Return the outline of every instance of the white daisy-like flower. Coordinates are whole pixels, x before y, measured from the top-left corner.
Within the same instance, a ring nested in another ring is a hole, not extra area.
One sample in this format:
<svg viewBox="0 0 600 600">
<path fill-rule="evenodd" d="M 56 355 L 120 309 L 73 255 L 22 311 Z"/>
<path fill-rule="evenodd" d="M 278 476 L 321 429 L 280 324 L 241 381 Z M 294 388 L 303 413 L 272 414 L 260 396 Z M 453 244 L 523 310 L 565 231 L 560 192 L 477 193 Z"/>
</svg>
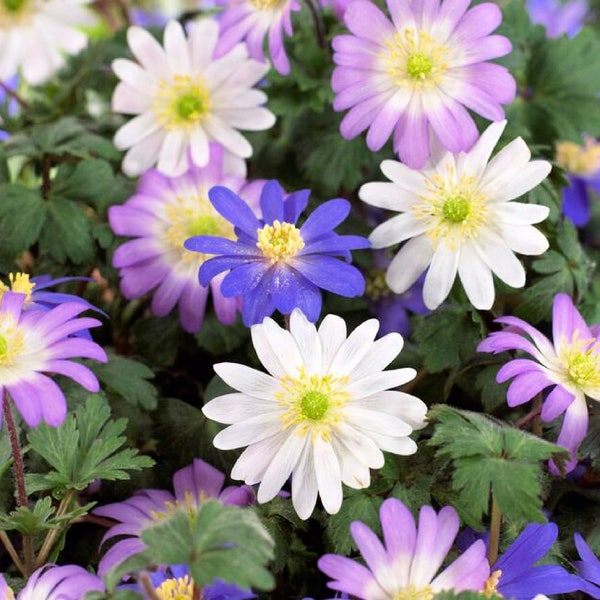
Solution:
<svg viewBox="0 0 600 600">
<path fill-rule="evenodd" d="M 512 202 L 539 184 L 550 172 L 551 164 L 544 160 L 530 160 L 531 154 L 522 138 L 515 139 L 490 160 L 491 155 L 506 125 L 506 120 L 489 126 L 469 152 L 452 153 L 436 148 L 431 160 L 423 170 L 415 170 L 395 161 L 382 161 L 381 170 L 392 182 L 366 183 L 359 191 L 360 198 L 367 204 L 402 213 L 377 226 L 369 238 L 374 248 L 383 248 L 409 240 L 395 256 L 387 270 L 386 281 L 395 293 L 405 292 L 428 267 L 423 289 L 424 304 L 431 309 L 438 307 L 448 295 L 457 274 L 471 303 L 478 309 L 491 309 L 495 296 L 492 272 L 511 287 L 523 287 L 525 283 L 525 269 L 514 253 L 539 256 L 548 248 L 548 240 L 532 224 L 543 221 L 550 211 L 545 206 Z"/>
<path fill-rule="evenodd" d="M 415 430 L 425 426 L 426 405 L 416 397 L 390 388 L 402 385 L 415 377 L 414 369 L 406 368 L 384 371 L 402 349 L 403 341 L 401 334 L 392 333 L 374 341 L 380 325 L 376 319 L 365 322 L 347 337 L 345 320 L 335 315 L 326 315 L 318 329 L 297 308 L 291 314 L 289 331 L 281 328 L 271 318 L 251 327 L 253 345 L 269 375 L 240 364 L 222 363 L 215 365 L 215 371 L 230 386 L 240 391 L 215 398 L 204 406 L 203 411 L 208 418 L 230 425 L 214 437 L 214 445 L 220 449 L 232 449 L 247 446 L 233 467 L 231 477 L 253 485 L 260 482 L 257 499 L 261 504 L 274 498 L 291 475 L 293 505 L 301 519 L 307 519 L 312 513 L 319 495 L 326 511 L 333 514 L 339 511 L 342 501 L 342 483 L 357 490 L 370 486 L 370 469 L 383 467 L 385 451 L 407 456 L 417 451 L 417 445 L 408 436 Z"/>
<path fill-rule="evenodd" d="M 76 54 L 87 45 L 87 37 L 80 27 L 92 25 L 97 19 L 87 6 L 92 0 L 0 0 L 0 82 L 15 75 L 20 69 L 23 77 L 29 84 L 36 85 L 47 80 L 64 65 L 64 54 Z"/>
<path fill-rule="evenodd" d="M 113 109 L 118 112 L 138 115 L 119 129 L 113 140 L 118 149 L 128 150 L 123 162 L 123 171 L 130 176 L 140 175 L 154 165 L 162 173 L 172 177 L 181 175 L 187 168 L 187 151 L 197 166 L 202 167 L 209 162 L 209 142 L 216 141 L 223 145 L 230 157 L 243 164 L 252 153 L 252 147 L 237 129 L 262 130 L 272 127 L 275 116 L 261 105 L 267 101 L 266 93 L 252 88 L 268 72 L 268 65 L 249 58 L 245 45 L 239 44 L 219 59 L 212 58 L 219 36 L 219 24 L 211 19 L 204 19 L 190 25 L 188 38 L 178 21 L 169 21 L 164 32 L 164 48 L 146 31 L 139 27 L 130 27 L 127 35 L 130 48 L 138 63 L 124 59 L 116 59 L 111 66 L 121 81 L 116 87 L 112 101 Z"/>
</svg>

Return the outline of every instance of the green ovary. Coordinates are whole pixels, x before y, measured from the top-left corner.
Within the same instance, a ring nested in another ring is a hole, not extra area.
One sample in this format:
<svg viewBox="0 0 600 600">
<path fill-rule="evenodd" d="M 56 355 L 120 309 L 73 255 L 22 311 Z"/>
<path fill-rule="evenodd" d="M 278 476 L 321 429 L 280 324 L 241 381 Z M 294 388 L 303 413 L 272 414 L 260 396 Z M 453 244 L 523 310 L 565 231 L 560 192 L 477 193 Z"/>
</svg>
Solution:
<svg viewBox="0 0 600 600">
<path fill-rule="evenodd" d="M 178 117 L 184 121 L 191 121 L 196 119 L 204 112 L 205 108 L 203 100 L 197 95 L 190 93 L 188 93 L 181 96 L 177 101 L 175 107 Z"/>
<path fill-rule="evenodd" d="M 329 399 L 327 395 L 321 392 L 315 390 L 311 390 L 303 395 L 300 401 L 300 410 L 303 416 L 307 419 L 315 421 L 322 419 L 326 413 L 329 405 Z"/>
<path fill-rule="evenodd" d="M 20 11 L 27 2 L 27 0 L 3 0 L 2 5 L 8 12 L 12 13 L 16 13 Z"/>
<path fill-rule="evenodd" d="M 0 363 L 4 361 L 4 360 L 7 356 L 8 352 L 8 343 L 5 337 L 1 335 L 0 336 Z"/>
<path fill-rule="evenodd" d="M 442 212 L 444 219 L 453 223 L 461 223 L 466 220 L 470 213 L 470 202 L 460 195 L 455 197 L 452 197 L 445 200 L 442 206 Z"/>
<path fill-rule="evenodd" d="M 209 215 L 204 215 L 196 218 L 189 226 L 188 233 L 190 237 L 202 235 L 220 235 L 220 221 L 217 217 Z"/>
<path fill-rule="evenodd" d="M 409 76 L 414 79 L 424 79 L 432 72 L 433 66 L 433 62 L 431 58 L 425 54 L 419 53 L 409 55 L 406 65 L 406 69 Z"/>
</svg>

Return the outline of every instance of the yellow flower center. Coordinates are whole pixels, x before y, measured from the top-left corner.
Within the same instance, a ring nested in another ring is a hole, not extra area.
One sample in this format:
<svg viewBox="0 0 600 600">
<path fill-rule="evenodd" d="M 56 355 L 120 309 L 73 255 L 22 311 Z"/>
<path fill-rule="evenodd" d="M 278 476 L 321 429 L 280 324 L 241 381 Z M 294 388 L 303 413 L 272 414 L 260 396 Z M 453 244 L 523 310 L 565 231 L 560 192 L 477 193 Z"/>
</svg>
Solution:
<svg viewBox="0 0 600 600">
<path fill-rule="evenodd" d="M 280 381 L 281 388 L 275 395 L 275 399 L 287 410 L 281 418 L 285 429 L 293 425 L 301 425 L 298 431 L 299 435 L 306 435 L 311 432 L 314 440 L 319 435 L 326 441 L 330 441 L 330 433 L 333 426 L 344 418 L 342 409 L 351 397 L 343 388 L 348 384 L 348 377 L 336 378 L 331 375 L 308 375 L 302 366 L 297 377 L 287 376 Z"/>
<path fill-rule="evenodd" d="M 573 142 L 567 141 L 560 142 L 556 144 L 556 162 L 568 172 L 579 175 L 591 175 L 600 169 L 600 144 L 593 140 L 587 138 L 585 144 L 581 146 Z"/>
<path fill-rule="evenodd" d="M 208 199 L 205 189 L 189 194 L 175 197 L 173 201 L 165 206 L 165 213 L 167 224 L 164 234 L 166 243 L 177 253 L 178 260 L 182 260 L 187 263 L 193 263 L 199 266 L 208 258 L 205 254 L 186 250 L 183 245 L 186 239 L 200 235 L 211 235 L 234 239 L 234 232 L 233 225 L 222 217 L 214 208 Z"/>
<path fill-rule="evenodd" d="M 499 582 L 502 575 L 502 570 L 497 570 L 492 572 L 487 580 L 486 580 L 484 588 L 483 595 L 487 597 L 497 596 L 502 597 L 502 595 L 497 591 L 497 587 Z"/>
<path fill-rule="evenodd" d="M 423 588 L 417 588 L 411 585 L 395 593 L 393 597 L 394 600 L 431 600 L 435 595 L 435 594 L 431 586 L 426 586 Z"/>
<path fill-rule="evenodd" d="M 9 273 L 9 279 L 10 287 L 1 282 L 0 283 L 0 300 L 1 300 L 5 292 L 10 291 L 17 293 L 22 293 L 26 295 L 25 304 L 30 302 L 32 293 L 35 286 L 35 282 L 31 282 L 28 274 L 22 273 L 12 274 L 14 273 Z"/>
<path fill-rule="evenodd" d="M 161 600 L 192 600 L 194 591 L 194 583 L 187 574 L 184 577 L 167 579 L 155 590 L 156 596 Z"/>
<path fill-rule="evenodd" d="M 24 25 L 31 20 L 32 16 L 37 12 L 39 3 L 38 0 L 0 0 L 0 30 L 11 27 Z"/>
<path fill-rule="evenodd" d="M 371 300 L 375 302 L 390 295 L 392 293 L 386 282 L 386 271 L 382 269 L 372 269 L 366 277 L 366 282 L 365 295 Z"/>
<path fill-rule="evenodd" d="M 600 388 L 600 357 L 596 353 L 600 344 L 596 339 L 580 339 L 578 330 L 575 330 L 572 339 L 569 344 L 564 338 L 561 341 L 560 358 L 566 370 L 566 376 L 575 386 L 583 390 L 587 388 Z"/>
<path fill-rule="evenodd" d="M 190 131 L 198 126 L 210 111 L 211 107 L 211 99 L 206 84 L 202 78 L 198 77 L 193 78 L 187 75 L 174 75 L 172 82 L 161 81 L 153 102 L 152 109 L 161 126 L 168 130 L 179 129 Z"/>
<path fill-rule="evenodd" d="M 12 366 L 16 363 L 16 359 L 25 351 L 25 336 L 24 332 L 19 326 L 12 316 L 8 314 L 0 314 L 0 367 L 8 367 Z"/>
<path fill-rule="evenodd" d="M 485 222 L 487 211 L 485 199 L 476 186 L 474 178 L 464 175 L 457 180 L 453 170 L 449 168 L 445 177 L 438 174 L 431 177 L 426 181 L 427 193 L 419 197 L 421 202 L 415 204 L 412 209 L 415 218 L 425 221 L 428 226 L 427 233 L 436 248 L 439 243 L 443 243 L 452 249 L 457 249 L 466 239 L 476 237 L 481 227 Z"/>
<path fill-rule="evenodd" d="M 154 521 L 162 521 L 172 516 L 176 511 L 183 511 L 187 513 L 191 516 L 197 512 L 198 504 L 192 492 L 186 491 L 184 495 L 184 501 L 182 502 L 178 500 L 174 501 L 167 501 L 164 503 L 165 511 L 159 511 L 153 510 L 149 512 L 151 517 Z"/>
<path fill-rule="evenodd" d="M 408 28 L 398 32 L 386 42 L 388 50 L 382 54 L 387 74 L 393 79 L 398 86 L 418 90 L 439 85 L 442 77 L 448 68 L 446 60 L 448 53 L 447 48 L 438 42 L 426 31 Z"/>
<path fill-rule="evenodd" d="M 279 6 L 278 5 L 282 4 L 282 0 L 248 0 L 250 5 L 254 8 L 258 10 L 272 10 Z"/>
<path fill-rule="evenodd" d="M 299 230 L 293 224 L 285 222 L 281 224 L 278 220 L 274 220 L 273 225 L 266 225 L 261 229 L 257 230 L 257 235 L 258 239 L 257 246 L 262 252 L 265 257 L 270 258 L 272 262 L 283 261 L 295 256 L 305 245 Z"/>
</svg>

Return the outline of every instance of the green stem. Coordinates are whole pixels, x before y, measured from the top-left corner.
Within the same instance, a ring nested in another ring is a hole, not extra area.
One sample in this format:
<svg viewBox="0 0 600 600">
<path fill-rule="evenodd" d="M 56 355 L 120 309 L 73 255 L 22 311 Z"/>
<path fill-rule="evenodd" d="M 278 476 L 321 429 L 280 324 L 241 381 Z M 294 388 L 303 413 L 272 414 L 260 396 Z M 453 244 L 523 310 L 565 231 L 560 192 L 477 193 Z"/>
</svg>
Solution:
<svg viewBox="0 0 600 600">
<path fill-rule="evenodd" d="M 541 393 L 535 396 L 533 400 L 532 406 L 533 410 L 537 411 L 537 414 L 533 421 L 532 429 L 532 433 L 538 437 L 542 437 L 543 432 L 542 427 L 542 422 L 540 417 L 542 406 L 542 397 Z"/>
<path fill-rule="evenodd" d="M 311 14 L 314 24 L 318 43 L 321 49 L 327 49 L 327 45 L 324 34 L 321 21 L 320 16 L 312 1 L 313 0 L 305 0 Z"/>
<path fill-rule="evenodd" d="M 25 567 L 19 557 L 10 539 L 5 531 L 0 530 L 0 540 L 5 547 L 13 562 L 22 575 L 26 577 L 26 571 Z"/>
<path fill-rule="evenodd" d="M 49 554 L 56 541 L 57 536 L 62 532 L 63 528 L 62 526 L 57 526 L 57 527 L 49 531 L 46 536 L 40 550 L 36 563 L 36 569 L 45 564 Z M 58 518 L 64 515 L 69 509 L 76 495 L 75 490 L 69 490 L 61 501 L 56 513 L 55 518 Z"/>
<path fill-rule="evenodd" d="M 495 500 L 492 500 L 492 507 L 490 529 L 490 536 L 488 548 L 488 561 L 491 567 L 495 563 L 498 557 L 502 514 Z"/>
</svg>

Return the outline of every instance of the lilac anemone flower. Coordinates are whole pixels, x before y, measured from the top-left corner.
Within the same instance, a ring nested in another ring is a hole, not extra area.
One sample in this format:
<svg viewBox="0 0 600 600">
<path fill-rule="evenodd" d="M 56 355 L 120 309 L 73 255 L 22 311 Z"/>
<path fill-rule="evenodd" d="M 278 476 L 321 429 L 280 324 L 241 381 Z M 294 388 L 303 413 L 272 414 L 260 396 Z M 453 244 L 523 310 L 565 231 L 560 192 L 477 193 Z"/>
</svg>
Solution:
<svg viewBox="0 0 600 600">
<path fill-rule="evenodd" d="M 105 592 L 105 587 L 101 579 L 97 576 L 76 565 L 67 565 L 63 566 L 45 565 L 36 570 L 29 578 L 26 585 L 16 596 L 16 600 L 81 600 L 90 591 Z M 7 588 L 8 592 L 7 596 L 0 596 L 1 600 L 12 600 L 14 597 L 11 590 Z M 0 575 L 0 594 L 3 590 L 2 583 L 3 579 Z"/>
<path fill-rule="evenodd" d="M 65 397 L 61 389 L 47 374 L 55 373 L 69 377 L 90 391 L 95 392 L 99 389 L 98 379 L 87 366 L 68 360 L 76 357 L 93 359 L 103 362 L 107 362 L 107 355 L 99 345 L 90 340 L 76 337 L 77 332 L 101 325 L 99 320 L 91 318 L 75 318 L 87 308 L 82 302 L 68 302 L 47 311 L 23 310 L 26 294 L 5 291 L 0 301 L 0 394 L 8 393 L 27 424 L 33 428 L 43 421 L 52 426 L 60 426 L 66 417 L 67 407 Z M 0 401 L 0 423 L 2 416 L 2 406 Z"/>
<path fill-rule="evenodd" d="M 567 572 L 564 568 L 557 565 L 549 564 L 533 566 L 549 552 L 558 535 L 558 527 L 553 523 L 540 524 L 536 522 L 527 526 L 491 568 L 492 572 L 486 590 L 497 592 L 503 597 L 518 600 L 532 600 L 537 594 L 555 594 L 568 593 L 581 589 L 581 582 L 579 578 Z"/>
<path fill-rule="evenodd" d="M 586 593 L 591 597 L 595 599 L 600 599 L 600 561 L 592 551 L 590 547 L 579 533 L 574 533 L 575 544 L 580 557 L 580 561 L 575 561 L 574 564 L 578 574 L 581 578 L 582 587 L 580 589 Z"/>
<path fill-rule="evenodd" d="M 557 0 L 527 0 L 526 5 L 527 10 L 531 19 L 532 23 L 542 25 L 546 28 L 546 36 L 549 38 L 557 38 L 564 34 L 571 38 L 575 36 L 580 32 L 584 25 L 585 20 L 589 12 L 589 8 L 588 3 L 584 0 L 571 0 L 564 2 Z"/>
<path fill-rule="evenodd" d="M 378 151 L 392 136 L 394 150 L 410 168 L 421 169 L 430 157 L 430 139 L 453 153 L 470 150 L 480 135 L 468 109 L 492 121 L 502 121 L 505 113 L 501 105 L 512 103 L 516 94 L 516 82 L 506 67 L 488 61 L 508 54 L 512 48 L 509 39 L 500 35 L 490 35 L 502 22 L 501 8 L 492 3 L 482 3 L 470 9 L 468 0 L 447 0 L 433 2 L 401 0 L 386 0 L 391 20 L 370 0 L 355 0 L 345 10 L 344 21 L 351 34 L 336 36 L 333 41 L 335 67 L 332 77 L 332 87 L 336 95 L 333 106 L 336 111 L 350 110 L 339 126 L 343 137 L 351 140 L 367 129 L 366 143 L 371 150 Z"/>
<path fill-rule="evenodd" d="M 437 513 L 431 506 L 423 506 L 420 511 L 418 527 L 410 510 L 399 500 L 392 498 L 383 501 L 380 510 L 380 517 L 384 540 L 383 544 L 369 527 L 359 521 L 353 522 L 349 530 L 367 566 L 345 557 L 329 553 L 321 558 L 318 563 L 319 569 L 334 580 L 327 584 L 331 589 L 349 594 L 363 600 L 392 600 L 410 592 L 414 598 L 429 598 L 442 590 L 453 590 L 457 592 L 468 590 L 482 591 L 490 572 L 484 541 L 478 540 L 472 545 L 441 573 L 437 573 L 453 545 L 460 523 L 458 515 L 452 507 L 446 506 Z"/>
<path fill-rule="evenodd" d="M 199 271 L 200 284 L 205 285 L 225 271 L 229 271 L 222 281 L 221 292 L 226 297 L 243 297 L 242 318 L 247 326 L 260 323 L 277 309 L 284 314 L 289 314 L 298 307 L 312 323 L 318 319 L 322 302 L 320 288 L 345 297 L 362 296 L 365 286 L 364 277 L 357 268 L 339 259 L 351 260 L 350 250 L 369 247 L 369 242 L 364 237 L 352 235 L 337 235 L 333 230 L 347 217 L 351 206 L 347 200 L 335 199 L 322 203 L 298 229 L 296 225 L 308 202 L 309 190 L 292 193 L 284 201 L 284 193 L 278 182 L 272 180 L 264 186 L 261 196 L 262 219 L 258 219 L 242 199 L 226 187 L 214 187 L 209 193 L 210 200 L 218 212 L 235 226 L 238 239 L 234 241 L 225 238 L 205 235 L 190 238 L 184 243 L 187 250 L 218 255 L 203 263 Z"/>
<path fill-rule="evenodd" d="M 108 530 L 102 540 L 102 544 L 111 538 L 122 537 L 106 553 L 100 561 L 98 572 L 102 576 L 113 567 L 133 555 L 143 551 L 146 547 L 140 537 L 142 530 L 160 521 L 177 510 L 196 511 L 205 498 L 215 498 L 224 504 L 243 506 L 247 506 L 253 503 L 255 498 L 253 490 L 248 486 L 234 486 L 223 488 L 225 478 L 224 474 L 200 459 L 196 459 L 191 465 L 177 471 L 173 476 L 174 493 L 164 490 L 149 489 L 139 491 L 132 497 L 124 501 L 95 508 L 92 513 L 120 522 Z"/>
<path fill-rule="evenodd" d="M 565 413 L 557 443 L 571 451 L 571 457 L 566 466 L 567 473 L 573 470 L 577 463 L 577 451 L 587 432 L 588 416 L 586 397 L 600 401 L 600 342 L 597 329 L 586 324 L 568 295 L 560 293 L 554 297 L 552 318 L 553 342 L 532 326 L 517 317 L 507 316 L 498 318 L 495 322 L 508 326 L 504 331 L 491 333 L 478 347 L 478 351 L 497 353 L 513 350 L 519 350 L 530 355 L 532 359 L 516 358 L 509 361 L 498 371 L 496 379 L 499 383 L 513 379 L 508 389 L 507 398 L 508 405 L 512 407 L 524 404 L 546 389 L 552 387 L 542 404 L 541 419 L 547 423 Z M 556 473 L 556 468 L 551 464 L 552 471 Z"/>
</svg>

